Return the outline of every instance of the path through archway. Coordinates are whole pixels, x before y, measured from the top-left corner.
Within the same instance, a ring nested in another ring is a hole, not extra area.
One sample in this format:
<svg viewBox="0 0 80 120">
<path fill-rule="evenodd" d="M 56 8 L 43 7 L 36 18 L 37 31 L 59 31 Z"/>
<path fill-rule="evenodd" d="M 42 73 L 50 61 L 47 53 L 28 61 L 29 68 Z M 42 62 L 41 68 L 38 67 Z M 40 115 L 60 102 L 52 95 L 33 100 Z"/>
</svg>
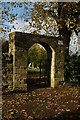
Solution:
<svg viewBox="0 0 80 120">
<path fill-rule="evenodd" d="M 51 64 L 52 52 L 50 48 L 47 44 L 43 43 L 36 43 L 30 47 L 28 51 L 28 60 L 27 75 L 27 81 L 28 89 L 31 90 L 29 89 L 39 88 L 46 87 L 50 87 L 50 83 L 51 83 L 50 81 L 51 77 L 50 79 L 51 69 Z M 43 44 L 44 46 L 44 47 L 42 46 Z M 45 48 L 46 46 L 46 50 Z"/>
</svg>

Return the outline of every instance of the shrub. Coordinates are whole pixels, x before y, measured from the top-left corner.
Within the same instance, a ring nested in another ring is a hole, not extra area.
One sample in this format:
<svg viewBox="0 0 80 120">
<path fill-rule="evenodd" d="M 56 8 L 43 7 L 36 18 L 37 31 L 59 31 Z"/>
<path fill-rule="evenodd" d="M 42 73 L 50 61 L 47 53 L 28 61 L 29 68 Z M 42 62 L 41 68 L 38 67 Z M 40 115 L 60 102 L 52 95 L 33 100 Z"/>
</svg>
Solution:
<svg viewBox="0 0 80 120">
<path fill-rule="evenodd" d="M 64 70 L 65 80 L 67 80 L 69 82 L 75 82 L 73 83 L 78 82 L 80 85 L 80 66 L 79 68 L 80 64 L 80 56 L 74 55 L 73 56 L 69 56 L 65 62 Z"/>
</svg>

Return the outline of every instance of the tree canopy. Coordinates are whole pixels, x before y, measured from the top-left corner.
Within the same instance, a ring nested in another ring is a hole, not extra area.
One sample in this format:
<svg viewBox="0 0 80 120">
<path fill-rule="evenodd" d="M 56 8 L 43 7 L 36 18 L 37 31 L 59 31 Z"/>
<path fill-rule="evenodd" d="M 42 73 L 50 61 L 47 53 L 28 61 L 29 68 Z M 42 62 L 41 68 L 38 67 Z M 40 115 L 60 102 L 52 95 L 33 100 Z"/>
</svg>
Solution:
<svg viewBox="0 0 80 120">
<path fill-rule="evenodd" d="M 23 22 L 29 22 L 30 27 L 26 26 L 28 25 L 26 23 L 23 30 L 21 27 L 22 31 L 27 30 L 28 30 L 32 27 L 35 29 L 30 32 L 39 33 L 40 33 L 41 30 L 45 32 L 50 35 L 57 35 L 55 34 L 61 35 L 68 32 L 70 34 L 75 31 L 76 33 L 80 31 L 80 2 L 20 2 L 22 3 L 16 2 L 11 2 L 9 3 L 3 3 L 2 6 L 2 15 L 3 25 L 9 32 L 12 29 L 16 30 L 16 23 L 17 25 L 19 21 L 16 21 L 22 19 L 20 20 Z M 6 27 L 5 23 L 6 21 L 10 23 L 8 26 L 8 23 Z M 15 24 L 14 23 L 15 19 L 16 20 Z M 21 13 L 19 12 L 20 10 L 21 12 Z"/>
<path fill-rule="evenodd" d="M 35 44 L 29 49 L 28 54 L 28 63 L 32 63 L 33 62 L 36 68 L 38 66 L 39 68 L 40 62 L 41 60 L 42 64 L 43 68 L 45 64 L 45 60 L 47 59 L 47 53 L 45 49 L 41 46 L 39 44 Z"/>
<path fill-rule="evenodd" d="M 34 4 L 34 8 L 32 12 L 32 18 L 34 22 L 35 20 L 35 22 L 34 26 L 40 29 L 38 29 L 39 31 L 42 27 L 46 32 L 47 30 L 47 33 L 52 34 L 56 33 L 56 30 L 58 33 L 58 30 L 60 35 L 61 35 L 65 33 L 70 33 L 70 34 L 75 31 L 75 32 L 79 32 L 80 30 L 80 2 L 76 3 L 77 2 L 60 2 L 56 3 L 52 2 L 48 3 L 38 3 L 40 2 Z"/>
</svg>

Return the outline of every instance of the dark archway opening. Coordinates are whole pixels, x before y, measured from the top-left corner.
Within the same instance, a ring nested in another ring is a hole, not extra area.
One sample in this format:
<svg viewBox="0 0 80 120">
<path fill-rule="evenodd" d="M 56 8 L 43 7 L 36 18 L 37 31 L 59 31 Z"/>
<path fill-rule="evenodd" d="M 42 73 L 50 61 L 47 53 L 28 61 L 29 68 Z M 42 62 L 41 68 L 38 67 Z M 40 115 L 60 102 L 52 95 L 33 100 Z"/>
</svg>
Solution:
<svg viewBox="0 0 80 120">
<path fill-rule="evenodd" d="M 52 55 L 50 47 L 46 44 L 44 43 L 37 43 L 33 44 L 29 49 L 28 52 L 28 59 L 27 74 L 27 85 L 28 91 L 29 91 L 40 88 L 50 87 L 50 78 L 51 74 L 50 76 L 51 72 L 51 55 Z"/>
</svg>

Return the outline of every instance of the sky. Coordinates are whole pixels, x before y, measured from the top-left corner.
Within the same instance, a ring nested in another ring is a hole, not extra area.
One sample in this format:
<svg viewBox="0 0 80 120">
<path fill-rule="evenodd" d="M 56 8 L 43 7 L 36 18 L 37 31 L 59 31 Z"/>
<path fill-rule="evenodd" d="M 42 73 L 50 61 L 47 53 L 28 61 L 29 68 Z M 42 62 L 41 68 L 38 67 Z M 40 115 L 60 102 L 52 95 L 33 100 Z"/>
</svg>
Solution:
<svg viewBox="0 0 80 120">
<path fill-rule="evenodd" d="M 2 17 L 3 30 L 8 30 L 9 32 L 8 34 L 6 31 L 7 36 L 6 38 L 6 34 L 4 38 L 7 39 L 9 39 L 8 35 L 10 32 L 17 31 L 29 33 L 31 33 L 35 30 L 37 29 L 35 27 L 31 27 L 30 24 L 31 22 L 33 25 L 34 21 L 32 21 L 31 16 L 32 9 L 34 8 L 34 2 L 28 2 L 24 4 L 22 2 L 22 4 L 19 2 L 16 3 L 15 1 L 14 4 L 11 4 L 7 2 L 3 2 L 2 4 L 3 18 Z M 38 33 L 41 34 L 46 34 L 45 30 L 43 29 Z M 49 27 L 51 28 L 49 29 L 54 29 L 54 26 L 53 28 Z M 45 21 L 42 22 L 45 24 Z M 13 21 L 10 19 L 14 19 Z M 22 5 L 21 7 L 19 6 Z M 47 1 L 46 3 L 48 3 Z M 49 18 L 48 20 L 50 20 Z"/>
<path fill-rule="evenodd" d="M 20 4 L 19 2 L 17 5 L 16 1 L 13 5 L 7 2 L 2 2 L 2 9 L 3 15 L 2 19 L 3 31 L 7 30 L 6 31 L 4 35 L 4 33 L 2 33 L 2 37 L 4 37 L 4 39 L 9 40 L 9 33 L 15 31 L 25 32 L 29 33 L 34 30 L 34 28 L 30 28 L 30 22 L 32 22 L 31 15 L 32 8 L 34 7 L 34 3 L 32 2 L 33 3 L 28 2 L 27 4 L 22 4 L 21 8 L 20 6 L 19 8 Z M 6 14 L 4 13 L 7 12 Z"/>
<path fill-rule="evenodd" d="M 22 4 L 22 7 L 19 7 L 20 3 L 17 5 L 15 2 L 13 5 L 5 2 L 1 4 L 3 5 L 2 6 L 3 16 L 2 21 L 4 29 L 8 29 L 8 28 L 12 30 L 10 31 L 14 31 L 16 27 L 16 30 L 20 30 L 21 28 L 24 29 L 24 25 L 29 25 L 29 22 L 31 22 L 31 9 L 32 9 L 34 4 L 32 2 L 30 5 L 29 1 L 27 4 Z M 4 12 L 7 12 L 8 16 L 4 14 L 6 13 Z M 12 23 L 11 19 L 14 19 Z M 12 13 L 12 17 L 11 15 Z M 14 24 L 14 28 L 13 26 Z"/>
</svg>

